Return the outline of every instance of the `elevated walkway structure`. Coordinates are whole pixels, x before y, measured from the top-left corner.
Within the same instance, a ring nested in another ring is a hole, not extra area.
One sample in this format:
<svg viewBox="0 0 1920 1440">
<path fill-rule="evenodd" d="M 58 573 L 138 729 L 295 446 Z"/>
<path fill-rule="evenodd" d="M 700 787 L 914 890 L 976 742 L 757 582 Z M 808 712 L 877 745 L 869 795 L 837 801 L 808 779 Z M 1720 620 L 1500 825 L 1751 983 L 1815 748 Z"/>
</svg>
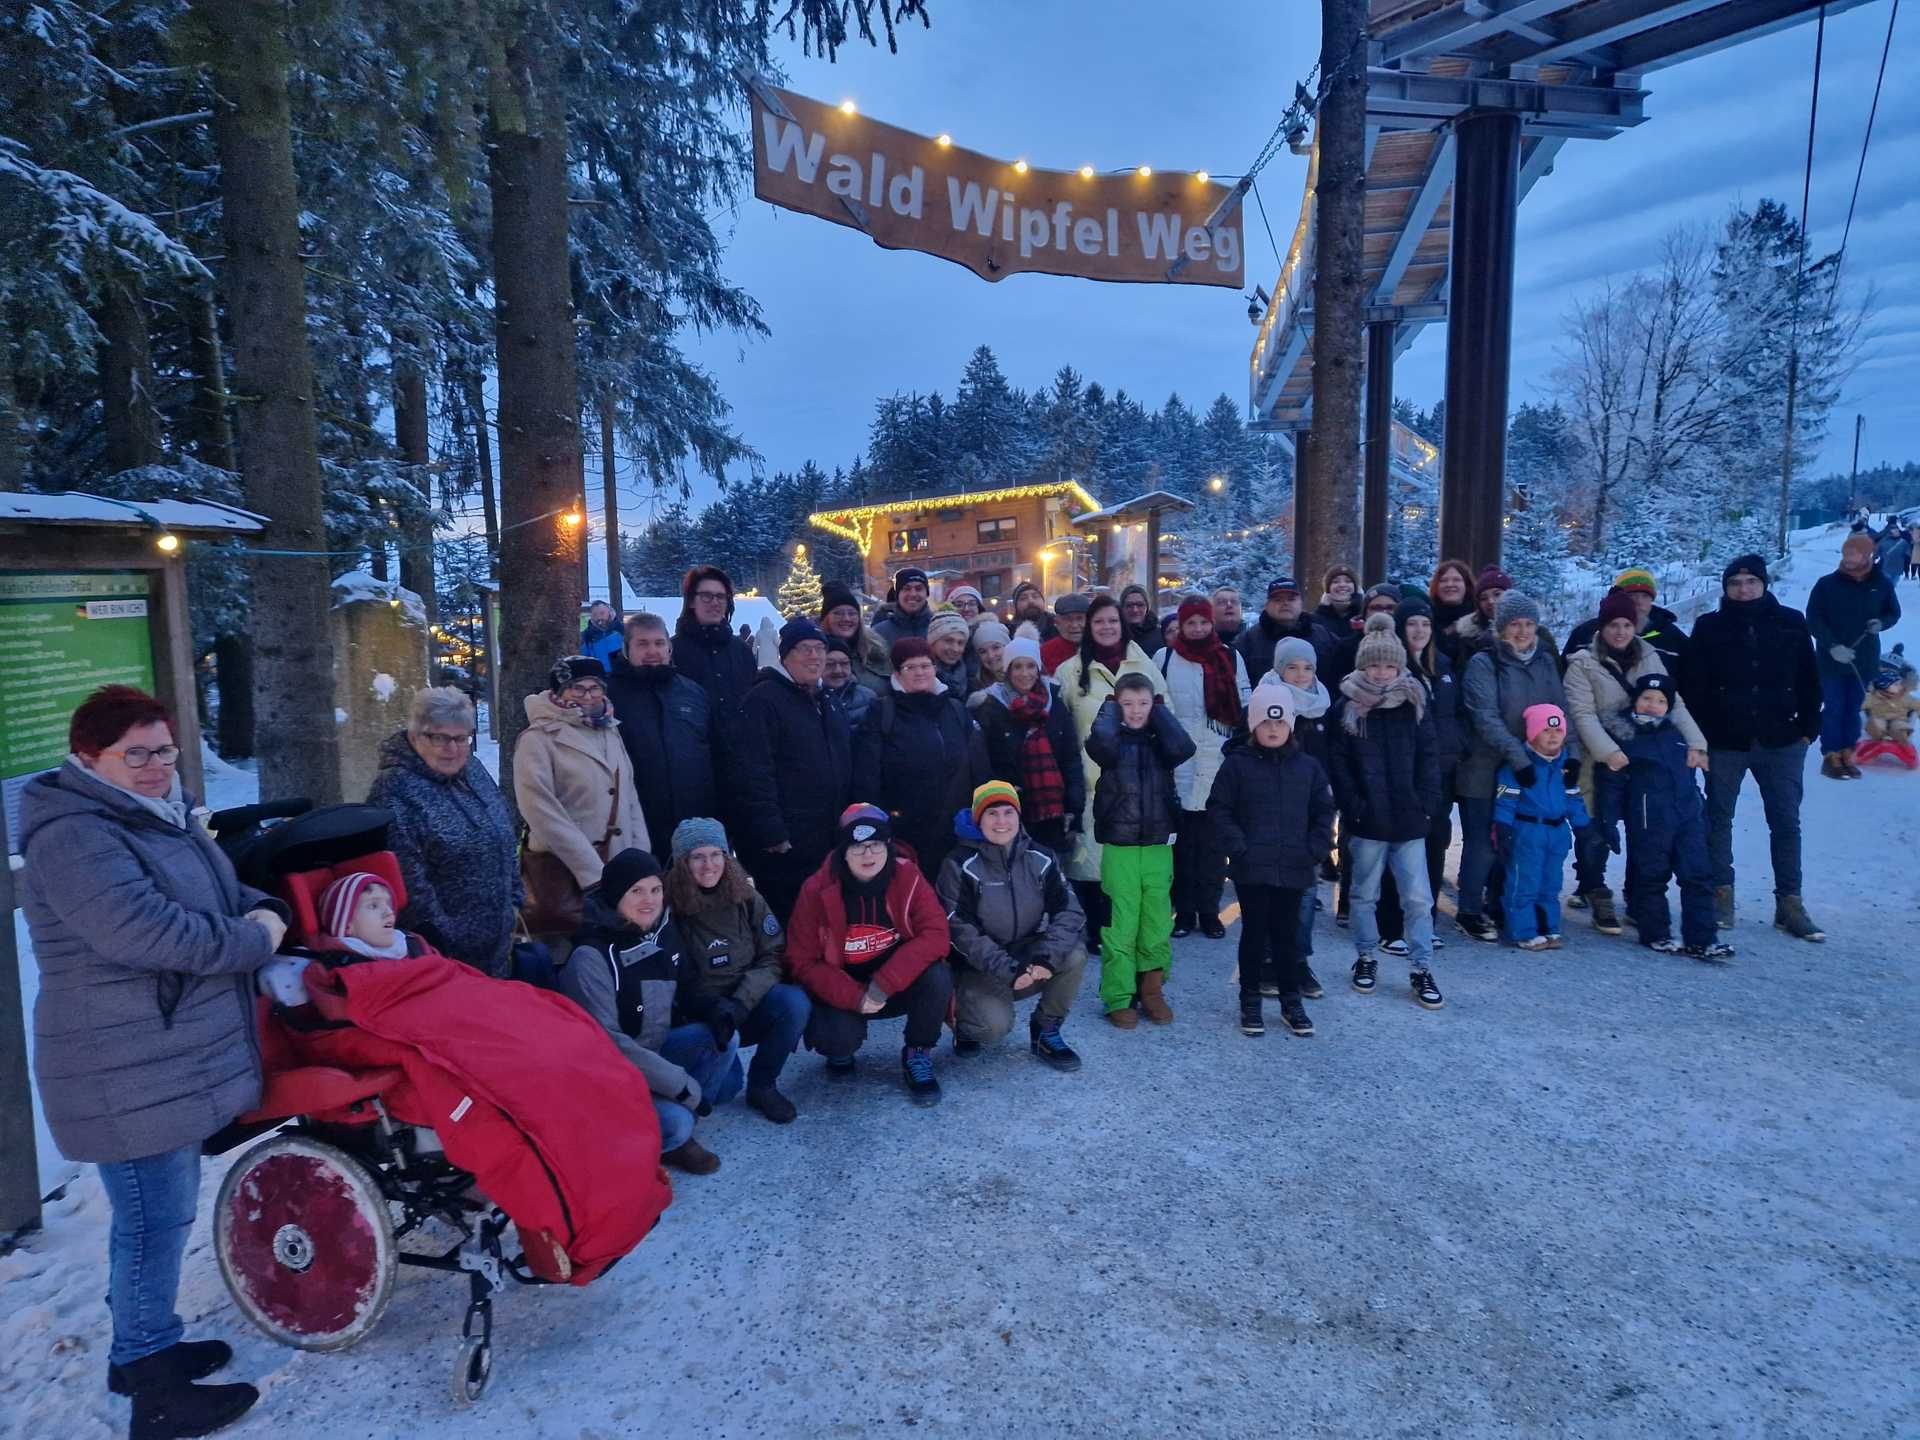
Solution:
<svg viewBox="0 0 1920 1440">
<path fill-rule="evenodd" d="M 1361 268 L 1368 285 L 1368 387 L 1363 572 L 1377 580 L 1384 566 L 1392 364 L 1425 326 L 1445 319 L 1448 333 L 1441 551 L 1482 563 L 1499 558 L 1511 336 L 1515 211 L 1570 139 L 1603 139 L 1646 120 L 1643 75 L 1812 18 L 1819 0 L 1372 0 L 1369 21 L 1366 197 Z M 1319 140 L 1316 128 L 1300 215 L 1250 359 L 1250 402 L 1256 428 L 1307 433 L 1312 425 L 1312 346 Z M 1829 16 L 1866 0 L 1827 0 Z M 1301 433 L 1295 455 L 1308 453 Z"/>
</svg>

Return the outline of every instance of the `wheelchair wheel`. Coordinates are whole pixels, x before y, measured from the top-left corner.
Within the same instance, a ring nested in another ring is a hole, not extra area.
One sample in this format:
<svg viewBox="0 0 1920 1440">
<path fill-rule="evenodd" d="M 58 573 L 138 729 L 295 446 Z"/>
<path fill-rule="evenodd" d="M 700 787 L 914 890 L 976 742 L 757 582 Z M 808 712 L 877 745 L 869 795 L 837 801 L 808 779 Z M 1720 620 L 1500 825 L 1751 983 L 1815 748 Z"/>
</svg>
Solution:
<svg viewBox="0 0 1920 1440">
<path fill-rule="evenodd" d="M 392 1294 L 398 1262 L 389 1208 L 372 1173 L 358 1160 L 337 1148 L 297 1134 L 281 1134 L 245 1153 L 228 1172 L 219 1191 L 214 1220 L 216 1251 L 222 1275 L 238 1307 L 263 1331 L 291 1347 L 320 1351 L 341 1350 L 357 1342 L 374 1326 Z"/>
<path fill-rule="evenodd" d="M 450 1394 L 455 1403 L 463 1406 L 477 1403 L 485 1392 L 492 1378 L 491 1343 L 478 1337 L 469 1337 L 462 1340 L 457 1350 L 450 1378 Z"/>
</svg>

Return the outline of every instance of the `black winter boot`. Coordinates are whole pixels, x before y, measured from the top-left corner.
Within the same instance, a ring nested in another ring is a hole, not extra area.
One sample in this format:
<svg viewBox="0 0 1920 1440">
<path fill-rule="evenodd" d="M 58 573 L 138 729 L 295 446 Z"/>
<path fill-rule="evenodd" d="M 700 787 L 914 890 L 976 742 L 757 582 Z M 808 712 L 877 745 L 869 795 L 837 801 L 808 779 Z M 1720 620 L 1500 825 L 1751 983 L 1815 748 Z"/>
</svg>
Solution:
<svg viewBox="0 0 1920 1440">
<path fill-rule="evenodd" d="M 233 1355 L 231 1347 L 224 1340 L 183 1341 L 144 1359 L 150 1362 L 159 1362 L 164 1358 L 178 1379 L 190 1382 L 212 1375 L 230 1363 Z M 108 1373 L 108 1388 L 111 1394 L 126 1396 L 133 1393 L 125 1368 L 110 1362 Z"/>
<path fill-rule="evenodd" d="M 121 1368 L 121 1376 L 134 1400 L 128 1440 L 179 1440 L 211 1434 L 238 1420 L 256 1403 L 260 1392 L 251 1384 L 199 1385 L 182 1378 L 169 1352 L 161 1352 Z"/>
</svg>

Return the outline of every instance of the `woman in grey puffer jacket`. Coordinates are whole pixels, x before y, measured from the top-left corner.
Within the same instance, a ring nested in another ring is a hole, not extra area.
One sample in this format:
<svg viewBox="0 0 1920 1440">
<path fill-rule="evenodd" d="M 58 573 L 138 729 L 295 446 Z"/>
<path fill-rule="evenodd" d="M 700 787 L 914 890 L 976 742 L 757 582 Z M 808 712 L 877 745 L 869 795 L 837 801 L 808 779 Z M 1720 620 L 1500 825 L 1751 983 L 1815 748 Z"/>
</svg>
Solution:
<svg viewBox="0 0 1920 1440">
<path fill-rule="evenodd" d="M 181 1342 L 185 1326 L 174 1311 L 183 1256 L 197 1207 L 201 1143 L 258 1102 L 261 1091 L 260 1047 L 255 1027 L 254 973 L 271 958 L 286 929 L 287 907 L 242 883 L 196 817 L 175 769 L 179 754 L 165 706 L 138 690 L 112 685 L 88 697 L 69 723 L 69 762 L 28 782 L 20 805 L 25 911 L 41 979 L 35 1010 L 34 1069 L 49 1129 L 66 1159 L 97 1164 L 113 1211 L 108 1299 L 113 1325 L 108 1386 L 134 1397 L 133 1435 L 199 1435 L 239 1417 L 258 1396 L 252 1385 L 193 1386 L 232 1357 L 223 1342 Z"/>
<path fill-rule="evenodd" d="M 380 748 L 380 765 L 366 800 L 394 815 L 388 837 L 408 892 L 400 925 L 423 936 L 435 949 L 497 978 L 509 976 L 516 913 L 523 900 L 512 819 L 495 781 L 472 751 L 476 716 L 470 699 L 454 688 L 425 689 L 415 696 L 407 729 L 389 737 Z"/>
</svg>

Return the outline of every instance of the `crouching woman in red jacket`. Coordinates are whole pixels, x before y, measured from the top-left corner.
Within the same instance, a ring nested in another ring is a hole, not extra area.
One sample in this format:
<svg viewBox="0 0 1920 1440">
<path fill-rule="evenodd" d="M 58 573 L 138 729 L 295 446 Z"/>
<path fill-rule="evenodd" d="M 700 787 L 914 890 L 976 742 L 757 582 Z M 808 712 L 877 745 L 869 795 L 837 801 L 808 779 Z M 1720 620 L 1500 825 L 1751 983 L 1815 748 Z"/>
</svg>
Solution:
<svg viewBox="0 0 1920 1440">
<path fill-rule="evenodd" d="M 916 1105 L 935 1105 L 941 1096 L 931 1061 L 952 997 L 949 926 L 937 893 L 910 857 L 903 860 L 893 843 L 890 817 L 876 806 L 857 802 L 841 814 L 834 851 L 802 887 L 788 926 L 788 965 L 793 977 L 815 1002 L 804 1037 L 809 1048 L 825 1056 L 830 1077 L 850 1077 L 870 1019 L 906 1016 L 902 1064 L 909 1095 Z"/>
</svg>

